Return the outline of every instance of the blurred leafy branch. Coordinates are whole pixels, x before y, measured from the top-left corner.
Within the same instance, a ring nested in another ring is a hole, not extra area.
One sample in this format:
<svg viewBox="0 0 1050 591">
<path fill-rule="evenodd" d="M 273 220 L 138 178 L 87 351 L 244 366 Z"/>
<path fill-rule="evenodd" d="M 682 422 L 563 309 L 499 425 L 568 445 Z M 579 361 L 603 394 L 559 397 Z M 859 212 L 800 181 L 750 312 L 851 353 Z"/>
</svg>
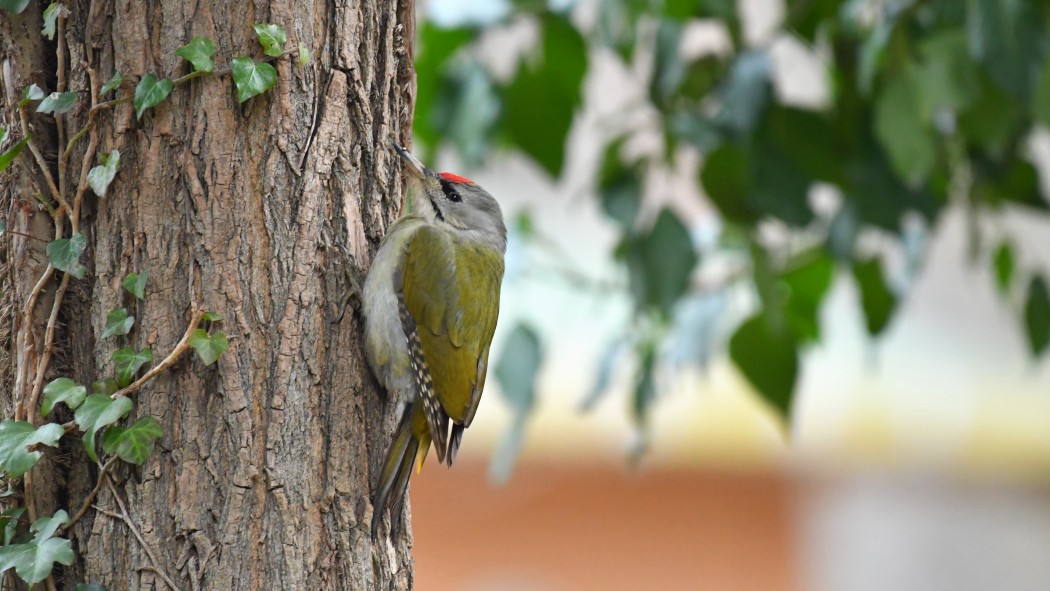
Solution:
<svg viewBox="0 0 1050 591">
<path fill-rule="evenodd" d="M 736 289 L 753 294 L 752 315 L 740 319 L 724 345 L 733 363 L 771 406 L 789 419 L 803 352 L 821 339 L 821 306 L 837 274 L 855 283 L 869 334 L 884 335 L 924 258 L 922 238 L 951 206 L 968 214 L 972 260 L 990 266 L 999 291 L 1017 314 L 1034 358 L 1042 356 L 1050 345 L 1050 299 L 1043 270 L 1026 268 L 1001 218 L 1007 209 L 1020 208 L 1045 215 L 1049 209 L 1027 146 L 1034 132 L 1050 124 L 1050 4 L 1034 0 L 789 0 L 780 26 L 763 41 L 749 40 L 735 0 L 602 0 L 591 15 L 572 7 L 558 12 L 544 2 L 520 1 L 495 25 L 442 28 L 428 21 L 418 29 L 416 139 L 426 149 L 451 145 L 466 163 L 477 166 L 496 145 L 523 152 L 554 179 L 564 172 L 567 137 L 582 106 L 583 81 L 596 60 L 613 60 L 647 89 L 639 118 L 624 115 L 607 135 L 593 188 L 602 208 L 621 236 L 611 255 L 623 267 L 634 318 L 610 347 L 587 407 L 607 388 L 610 371 L 631 351 L 636 373 L 631 408 L 643 435 L 661 366 L 669 365 L 666 342 L 681 330 L 713 338 L 705 327 L 722 308 L 696 315 L 695 308 Z M 715 240 L 701 240 L 695 223 L 671 209 L 650 212 L 647 177 L 678 167 L 682 152 L 698 153 L 701 161 L 695 180 L 720 217 Z M 821 59 L 829 90 L 826 103 L 813 107 L 793 104 L 776 91 L 772 47 L 777 40 L 789 40 Z M 516 331 L 502 352 L 498 375 L 521 376 L 503 365 L 507 359 L 525 358 L 533 370 L 539 367 L 537 337 Z M 534 32 L 532 45 L 516 54 L 509 73 L 492 62 L 489 49 L 522 28 Z M 729 46 L 724 50 L 689 53 L 682 42 L 699 21 L 721 30 Z M 655 126 L 663 145 L 640 156 L 626 148 Z M 532 406 L 532 391 L 504 384 L 522 400 L 512 406 L 526 414 Z M 728 260 L 738 270 L 710 282 L 711 269 L 724 268 Z M 706 342 L 695 362 L 704 363 L 713 343 Z M 834 198 L 819 207 L 815 187 Z"/>
</svg>

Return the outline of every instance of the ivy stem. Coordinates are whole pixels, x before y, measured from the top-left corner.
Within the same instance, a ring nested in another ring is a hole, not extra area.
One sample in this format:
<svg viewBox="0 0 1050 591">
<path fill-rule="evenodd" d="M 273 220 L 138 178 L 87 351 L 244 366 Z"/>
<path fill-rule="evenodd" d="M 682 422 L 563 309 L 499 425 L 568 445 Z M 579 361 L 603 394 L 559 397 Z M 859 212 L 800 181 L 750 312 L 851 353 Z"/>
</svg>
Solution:
<svg viewBox="0 0 1050 591">
<path fill-rule="evenodd" d="M 68 204 L 59 190 L 41 153 L 34 142 L 31 138 L 26 112 L 24 107 L 19 109 L 19 114 L 22 130 L 25 137 L 30 138 L 27 142 L 28 146 L 50 189 L 54 198 L 62 206 L 57 212 L 70 211 Z"/>
<path fill-rule="evenodd" d="M 204 314 L 204 310 L 198 310 L 195 314 L 182 338 L 168 355 L 158 364 L 153 367 L 145 374 L 133 383 L 111 395 L 112 400 L 126 396 L 134 392 L 147 382 L 172 365 L 190 348 L 189 341 L 192 334 L 197 328 Z"/>
<path fill-rule="evenodd" d="M 61 18 L 61 6 L 58 10 L 60 14 L 57 20 L 57 38 L 56 47 L 57 67 L 56 84 L 57 92 L 61 93 L 66 90 L 66 63 L 65 40 L 65 18 Z M 65 195 L 67 182 L 67 161 L 66 154 L 62 153 L 58 160 L 58 187 L 61 194 Z M 64 145 L 66 136 L 65 121 L 65 116 L 57 111 L 54 115 L 58 137 L 58 146 Z"/>
<path fill-rule="evenodd" d="M 36 240 L 41 242 L 48 243 L 49 241 L 29 234 L 17 231 L 11 230 L 4 231 L 9 234 L 15 235 L 30 239 Z"/>
<path fill-rule="evenodd" d="M 120 514 L 95 506 L 93 507 L 100 513 L 106 515 L 112 518 L 122 520 L 131 531 L 145 551 L 151 562 L 153 571 L 158 574 L 169 587 L 174 591 L 179 589 L 172 580 L 159 565 L 161 565 L 152 549 L 145 541 L 131 519 L 122 500 L 116 490 L 110 479 L 106 477 L 105 482 L 111 494 L 121 510 Z"/>
<path fill-rule="evenodd" d="M 67 272 L 63 276 L 55 295 L 54 301 L 46 329 L 44 347 L 37 368 L 33 384 L 33 388 L 26 407 L 26 421 L 36 426 L 36 405 L 43 387 L 44 377 L 54 351 L 54 336 L 58 315 L 64 295 L 68 286 L 71 275 Z"/>
<path fill-rule="evenodd" d="M 84 516 L 99 492 L 108 476 L 108 472 L 118 458 L 115 454 L 101 467 L 96 485 L 90 492 L 85 499 L 76 514 L 70 519 L 69 523 L 61 526 L 58 531 L 60 535 L 64 534 Z"/>
</svg>

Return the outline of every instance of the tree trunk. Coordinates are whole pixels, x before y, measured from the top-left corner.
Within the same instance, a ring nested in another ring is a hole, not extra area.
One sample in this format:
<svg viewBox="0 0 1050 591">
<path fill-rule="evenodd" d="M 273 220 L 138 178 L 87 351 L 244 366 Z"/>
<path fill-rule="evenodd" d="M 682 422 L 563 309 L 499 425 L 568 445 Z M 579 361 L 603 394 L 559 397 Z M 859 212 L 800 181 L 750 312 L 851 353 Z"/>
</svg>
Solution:
<svg viewBox="0 0 1050 591">
<path fill-rule="evenodd" d="M 65 375 L 84 385 L 113 374 L 112 352 L 119 347 L 152 348 L 155 363 L 172 351 L 197 309 L 220 313 L 231 345 L 211 367 L 189 354 L 136 393 L 131 419 L 150 415 L 161 422 L 165 433 L 146 463 L 138 467 L 118 463 L 111 476 L 118 499 L 104 486 L 94 504 L 106 511 L 91 511 L 70 530 L 78 562 L 55 570 L 58 588 L 71 589 L 78 582 L 100 583 L 111 591 L 165 587 L 162 570 L 182 589 L 407 589 L 411 587 L 410 533 L 373 546 L 368 535 L 371 487 L 394 423 L 363 359 L 353 287 L 402 203 L 403 185 L 393 143 L 409 140 L 414 84 L 410 46 L 413 36 L 413 0 L 336 2 L 105 1 L 67 0 L 68 89 L 81 91 L 79 106 L 67 116 L 67 137 L 87 121 L 88 67 L 102 83 L 117 71 L 126 75 L 118 95 L 130 94 L 141 75 L 174 78 L 192 70 L 174 51 L 198 35 L 216 41 L 215 68 L 222 71 L 236 55 L 263 59 L 251 25 L 276 22 L 288 31 L 287 49 L 305 45 L 314 59 L 304 68 L 288 58 L 274 60 L 279 79 L 275 88 L 240 105 L 229 75 L 205 76 L 176 87 L 168 99 L 137 120 L 130 103 L 103 111 L 98 121 L 98 152 L 121 151 L 121 169 L 105 198 L 86 197 L 79 230 L 88 238 L 85 280 L 71 280 L 61 310 L 56 353 L 44 381 Z M 18 361 L 19 310 L 46 265 L 43 242 L 5 235 L 0 256 L 8 270 L 0 310 L 9 333 L 0 332 L 0 381 L 8 411 L 13 408 L 14 379 L 31 358 Z M 6 97 L 33 82 L 54 91 L 55 46 L 39 36 L 41 3 L 18 16 L 0 13 Z M 99 477 L 74 433 L 32 470 L 34 513 L 46 516 L 61 508 L 74 513 Z M 43 186 L 27 152 L 4 175 L 0 198 L 9 228 L 51 241 L 50 219 L 32 197 Z M 107 311 L 122 306 L 136 317 L 134 328 L 127 337 L 101 337 Z M 60 151 L 51 117 L 33 116 L 34 138 L 46 156 Z M 60 273 L 55 274 L 38 303 L 32 328 L 40 344 Z M 120 287 L 127 273 L 149 271 L 145 299 L 137 302 Z M 85 141 L 73 153 L 69 184 L 78 182 Z M 15 109 L 5 100 L 6 127 L 17 127 Z M 121 517 L 122 501 L 141 540 Z"/>
</svg>

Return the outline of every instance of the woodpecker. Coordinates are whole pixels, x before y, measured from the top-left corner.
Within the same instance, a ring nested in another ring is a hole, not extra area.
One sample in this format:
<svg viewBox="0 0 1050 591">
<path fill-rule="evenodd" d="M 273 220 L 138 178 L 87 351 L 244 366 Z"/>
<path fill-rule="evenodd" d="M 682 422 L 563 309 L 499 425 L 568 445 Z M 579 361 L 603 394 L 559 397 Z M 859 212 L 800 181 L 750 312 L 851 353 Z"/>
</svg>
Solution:
<svg viewBox="0 0 1050 591">
<path fill-rule="evenodd" d="M 394 222 L 381 242 L 362 290 L 366 356 L 376 378 L 396 402 L 400 422 L 383 464 L 372 502 L 371 538 L 375 541 L 384 510 L 390 509 L 392 531 L 398 521 L 411 472 L 420 469 L 432 443 L 439 462 L 452 466 L 466 429 L 475 416 L 485 383 L 490 345 L 497 322 L 507 231 L 499 204 L 489 193 L 469 179 L 450 173 L 435 173 L 396 143 L 394 147 L 405 162 L 413 194 L 413 210 Z"/>
</svg>

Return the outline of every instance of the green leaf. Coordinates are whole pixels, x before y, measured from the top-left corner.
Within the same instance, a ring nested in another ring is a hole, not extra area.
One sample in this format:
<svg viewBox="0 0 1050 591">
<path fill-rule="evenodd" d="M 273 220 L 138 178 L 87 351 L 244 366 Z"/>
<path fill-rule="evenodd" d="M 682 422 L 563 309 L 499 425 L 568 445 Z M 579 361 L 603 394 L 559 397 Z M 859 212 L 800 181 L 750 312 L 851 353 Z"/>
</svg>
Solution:
<svg viewBox="0 0 1050 591">
<path fill-rule="evenodd" d="M 518 413 L 526 413 L 533 405 L 535 398 L 535 387 L 536 377 L 542 362 L 542 353 L 538 334 L 528 325 L 519 323 L 511 332 L 504 344 L 498 361 L 495 367 L 495 374 L 505 398 L 512 408 Z"/>
<path fill-rule="evenodd" d="M 95 436 L 98 431 L 114 423 L 127 415 L 132 407 L 132 401 L 125 396 L 114 399 L 102 394 L 91 394 L 75 412 L 75 420 L 80 430 L 84 432 L 83 439 L 84 447 L 92 461 L 98 462 L 95 447 Z"/>
<path fill-rule="evenodd" d="M 263 48 L 265 56 L 280 57 L 283 52 L 283 46 L 287 41 L 286 33 L 283 27 L 273 24 L 258 23 L 253 26 L 253 29 L 256 34 L 260 44 Z"/>
<path fill-rule="evenodd" d="M 787 320 L 799 342 L 804 343 L 820 340 L 820 307 L 831 285 L 834 276 L 835 266 L 831 258 L 821 251 L 816 251 L 805 263 L 796 266 L 784 273 L 781 278 L 789 291 L 786 308 Z"/>
<path fill-rule="evenodd" d="M 875 133 L 890 159 L 895 171 L 910 186 L 918 186 L 926 180 L 934 166 L 936 155 L 936 146 L 923 116 L 924 107 L 920 80 L 916 71 L 909 69 L 893 77 L 876 99 L 875 112 Z"/>
<path fill-rule="evenodd" d="M 1014 276 L 1015 264 L 1014 251 L 1010 241 L 1003 241 L 996 249 L 993 259 L 994 268 L 997 287 L 1002 294 L 1008 294 Z"/>
<path fill-rule="evenodd" d="M 31 585 L 41 582 L 50 575 L 55 562 L 68 566 L 73 564 L 75 557 L 70 540 L 53 537 L 59 527 L 70 522 L 68 515 L 64 510 L 59 510 L 53 516 L 40 518 L 29 528 L 37 534 L 30 542 L 22 544 L 13 544 L 0 547 L 0 573 L 13 569 L 22 580 Z"/>
<path fill-rule="evenodd" d="M 165 100 L 171 92 L 173 88 L 173 82 L 168 79 L 158 79 L 151 73 L 145 75 L 136 86 L 134 96 L 134 103 L 136 119 L 140 119 L 144 111 L 159 104 Z"/>
<path fill-rule="evenodd" d="M 81 233 L 75 233 L 68 239 L 60 239 L 50 242 L 45 249 L 50 263 L 57 269 L 67 273 L 78 279 L 83 279 L 87 269 L 79 263 L 79 259 L 86 246 L 86 239 Z"/>
<path fill-rule="evenodd" d="M 128 316 L 128 311 L 123 307 L 110 311 L 107 315 L 105 328 L 101 336 L 104 338 L 111 336 L 118 336 L 127 335 L 134 324 L 135 316 Z"/>
<path fill-rule="evenodd" d="M 79 583 L 75 586 L 74 591 L 107 591 L 105 587 L 98 584 Z"/>
<path fill-rule="evenodd" d="M 504 108 L 503 113 L 504 128 L 514 145 L 528 155 L 553 177 L 560 176 L 564 163 L 565 143 L 575 112 L 581 101 L 581 84 L 588 64 L 585 42 L 576 28 L 563 17 L 548 13 L 542 20 L 541 64 L 523 64 L 503 93 Z"/>
<path fill-rule="evenodd" d="M 1029 284 L 1027 300 L 1024 312 L 1024 317 L 1029 346 L 1032 353 L 1035 357 L 1041 356 L 1050 344 L 1050 293 L 1043 275 L 1033 276 Z"/>
<path fill-rule="evenodd" d="M 29 0 L 0 0 L 0 8 L 11 14 L 20 14 L 29 4 Z"/>
<path fill-rule="evenodd" d="M 25 421 L 17 421 L 6 419 L 0 425 L 0 469 L 7 474 L 9 478 L 15 478 L 29 471 L 40 459 L 42 452 L 38 451 L 28 451 L 28 447 L 39 444 L 56 447 L 59 440 L 64 433 L 63 426 L 53 423 L 48 423 L 37 428 Z"/>
<path fill-rule="evenodd" d="M 763 50 L 750 50 L 739 55 L 732 64 L 728 79 L 718 92 L 721 104 L 716 120 L 720 126 L 740 136 L 748 134 L 757 126 L 772 97 L 772 76 L 773 66 L 771 57 Z"/>
<path fill-rule="evenodd" d="M 163 435 L 163 430 L 159 422 L 151 416 L 141 418 L 129 427 L 112 427 L 106 430 L 102 443 L 104 452 L 108 454 L 115 454 L 126 462 L 138 465 L 144 463 L 152 451 L 156 440 Z"/>
<path fill-rule="evenodd" d="M 277 80 L 276 70 L 268 63 L 256 63 L 248 57 L 239 57 L 231 60 L 231 69 L 238 94 L 238 101 L 242 103 L 253 97 L 266 91 L 274 86 Z"/>
<path fill-rule="evenodd" d="M 205 321 L 217 322 L 225 320 L 222 314 L 213 312 L 206 312 L 200 317 Z"/>
<path fill-rule="evenodd" d="M 20 155 L 23 150 L 32 136 L 29 135 L 13 145 L 1 154 L 0 152 L 0 172 L 8 168 L 15 158 Z"/>
<path fill-rule="evenodd" d="M 223 332 L 217 332 L 210 336 L 204 329 L 195 329 L 190 337 L 189 343 L 195 350 L 206 366 L 215 362 L 222 352 L 226 350 L 228 344 L 226 336 Z"/>
<path fill-rule="evenodd" d="M 115 369 L 115 378 L 117 382 L 121 387 L 125 387 L 133 381 L 134 376 L 141 367 L 152 360 L 152 352 L 149 348 L 137 352 L 128 346 L 115 351 L 112 355 Z"/>
<path fill-rule="evenodd" d="M 106 156 L 100 155 L 101 164 L 90 169 L 88 176 L 88 183 L 92 190 L 100 197 L 104 197 L 109 186 L 113 180 L 120 164 L 120 155 L 119 150 L 115 149 Z"/>
<path fill-rule="evenodd" d="M 311 54 L 308 47 L 303 43 L 298 43 L 298 52 L 297 63 L 299 67 L 304 67 L 310 63 L 311 59 Z"/>
<path fill-rule="evenodd" d="M 84 401 L 86 394 L 86 387 L 78 384 L 69 378 L 61 377 L 52 381 L 43 388 L 44 396 L 41 411 L 42 416 L 48 415 L 58 402 L 64 402 L 70 410 L 75 410 Z"/>
<path fill-rule="evenodd" d="M 876 336 L 883 332 L 888 325 L 897 304 L 897 298 L 890 290 L 885 280 L 880 259 L 873 258 L 866 261 L 853 263 L 853 274 L 860 292 L 862 307 L 865 315 L 868 334 Z"/>
<path fill-rule="evenodd" d="M 1018 100 L 1026 101 L 1029 96 L 1037 61 L 1043 53 L 1042 47 L 1046 25 L 1045 13 L 1040 15 L 1037 8 L 1041 3 L 1021 0 L 968 0 L 966 13 L 968 37 L 971 55 L 979 61 L 988 75 L 999 87 Z"/>
<path fill-rule="evenodd" d="M 468 166 L 479 166 L 489 153 L 494 129 L 500 115 L 500 100 L 493 80 L 485 67 L 477 59 L 456 62 L 449 65 L 439 101 L 433 110 L 431 123 L 441 140 L 455 146 Z"/>
<path fill-rule="evenodd" d="M 636 166 L 627 167 L 621 162 L 620 155 L 623 139 L 611 143 L 606 149 L 600 168 L 597 188 L 601 201 L 602 208 L 609 217 L 626 228 L 632 228 L 640 206 L 642 187 L 641 179 Z"/>
<path fill-rule="evenodd" d="M 0 237 L 4 236 L 3 235 L 6 231 L 6 223 L 4 220 L 0 220 Z"/>
<path fill-rule="evenodd" d="M 786 418 L 790 418 L 799 362 L 797 343 L 785 326 L 773 324 L 767 313 L 763 312 L 753 316 L 740 325 L 730 339 L 729 352 L 733 362 L 762 397 Z"/>
<path fill-rule="evenodd" d="M 1033 113 L 1044 126 L 1050 127 L 1050 58 L 1044 58 L 1036 85 L 1032 102 Z"/>
<path fill-rule="evenodd" d="M 64 8 L 63 5 L 57 2 L 52 2 L 43 12 L 43 20 L 44 24 L 41 33 L 50 40 L 53 40 L 56 32 L 56 23 Z"/>
<path fill-rule="evenodd" d="M 700 175 L 702 185 L 707 194 L 724 217 L 731 221 L 747 224 L 757 221 L 758 217 L 748 203 L 748 192 L 752 174 L 748 155 L 743 149 L 731 144 L 725 144 L 706 156 Z"/>
<path fill-rule="evenodd" d="M 215 43 L 211 39 L 198 36 L 192 39 L 189 43 L 177 49 L 175 53 L 190 62 L 196 71 L 210 73 L 214 71 L 214 65 L 212 59 L 216 51 Z"/>
<path fill-rule="evenodd" d="M 0 527 L 3 531 L 3 545 L 5 546 L 10 544 L 16 532 L 20 518 L 26 510 L 24 507 L 13 507 L 3 511 L 0 515 Z"/>
<path fill-rule="evenodd" d="M 122 282 L 123 288 L 129 293 L 140 300 L 144 300 L 144 291 L 149 275 L 149 270 L 144 270 L 140 273 L 129 273 Z"/>
<path fill-rule="evenodd" d="M 22 94 L 22 98 L 18 105 L 19 109 L 25 107 L 29 102 L 43 99 L 47 94 L 35 83 L 23 89 Z"/>
<path fill-rule="evenodd" d="M 652 229 L 644 235 L 628 239 L 621 244 L 618 253 L 627 263 L 632 294 L 639 305 L 655 309 L 668 318 L 672 307 L 688 286 L 691 275 L 698 259 L 688 231 L 678 217 L 669 209 L 665 208 L 660 212 Z"/>
<path fill-rule="evenodd" d="M 123 80 L 123 76 L 121 72 L 116 72 L 101 88 L 99 92 L 100 95 L 104 94 L 115 89 L 119 88 Z"/>
<path fill-rule="evenodd" d="M 41 101 L 37 107 L 36 111 L 40 113 L 48 113 L 59 114 L 67 112 L 75 106 L 78 96 L 76 92 L 65 92 L 61 93 L 55 92 L 49 95 Z"/>
<path fill-rule="evenodd" d="M 93 393 L 107 395 L 105 396 L 110 396 L 119 390 L 120 388 L 115 379 L 111 378 L 104 378 L 104 379 L 93 382 L 92 387 Z"/>
<path fill-rule="evenodd" d="M 451 113 L 456 111 L 448 106 L 463 103 L 457 98 L 462 89 L 449 81 L 447 74 L 451 65 L 462 62 L 452 58 L 477 35 L 477 30 L 465 27 L 455 28 L 438 27 L 428 18 L 418 27 L 418 49 L 415 56 L 415 66 L 417 82 L 417 92 L 413 131 L 419 142 L 434 148 L 448 135 L 448 131 L 436 122 L 440 118 L 447 121 Z M 444 112 L 442 118 L 437 115 L 439 110 Z"/>
</svg>

